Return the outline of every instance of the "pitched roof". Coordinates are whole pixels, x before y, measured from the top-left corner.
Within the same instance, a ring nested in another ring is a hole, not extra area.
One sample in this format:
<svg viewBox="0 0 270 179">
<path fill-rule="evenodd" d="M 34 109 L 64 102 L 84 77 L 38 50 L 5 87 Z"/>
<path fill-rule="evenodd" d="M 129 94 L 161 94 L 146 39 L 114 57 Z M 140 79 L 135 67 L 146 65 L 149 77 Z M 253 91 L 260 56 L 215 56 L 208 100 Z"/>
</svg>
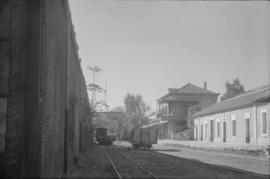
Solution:
<svg viewBox="0 0 270 179">
<path fill-rule="evenodd" d="M 203 109 L 200 111 L 192 115 L 192 118 L 201 117 L 203 116 L 215 114 L 228 111 L 235 110 L 247 107 L 252 105 L 257 102 L 270 102 L 266 100 L 269 99 L 270 95 L 270 85 L 268 85 L 256 90 L 250 91 L 241 95 L 225 100 L 208 107 Z"/>
<path fill-rule="evenodd" d="M 212 91 L 199 87 L 190 83 L 189 83 L 184 86 L 178 89 L 176 88 L 169 88 L 169 93 L 158 99 L 157 101 L 160 101 L 166 98 L 174 98 L 176 97 L 172 97 L 176 95 L 187 94 L 193 94 L 210 95 L 217 95 L 219 94 Z"/>
</svg>

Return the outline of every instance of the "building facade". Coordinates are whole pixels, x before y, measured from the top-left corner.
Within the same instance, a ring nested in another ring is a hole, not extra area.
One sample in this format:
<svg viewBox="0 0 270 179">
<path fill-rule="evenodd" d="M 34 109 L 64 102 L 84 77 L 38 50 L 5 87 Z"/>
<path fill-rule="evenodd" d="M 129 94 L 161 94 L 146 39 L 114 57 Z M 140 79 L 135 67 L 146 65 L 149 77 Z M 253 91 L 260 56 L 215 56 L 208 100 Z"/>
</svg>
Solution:
<svg viewBox="0 0 270 179">
<path fill-rule="evenodd" d="M 194 121 L 194 135 L 195 140 L 200 141 L 210 142 L 217 143 L 240 144 L 247 145 L 249 144 L 262 145 L 262 146 L 269 145 L 270 127 L 269 115 L 270 111 L 270 86 L 266 86 L 259 89 L 252 91 L 246 93 L 230 99 L 228 99 L 204 109 L 199 112 L 195 113 L 192 117 Z"/>
<path fill-rule="evenodd" d="M 198 105 L 202 108 L 206 107 L 213 104 L 217 101 L 218 94 L 207 89 L 205 84 L 203 88 L 196 86 L 192 84 L 188 83 L 188 84 L 178 89 L 168 89 L 169 93 L 157 100 L 159 106 L 158 109 L 158 116 L 162 118 L 162 120 L 168 121 L 168 123 L 164 124 L 162 131 L 168 131 L 167 134 L 163 132 L 164 135 L 163 138 L 173 139 L 177 139 L 176 134 L 189 128 L 188 123 L 189 108 Z"/>
</svg>

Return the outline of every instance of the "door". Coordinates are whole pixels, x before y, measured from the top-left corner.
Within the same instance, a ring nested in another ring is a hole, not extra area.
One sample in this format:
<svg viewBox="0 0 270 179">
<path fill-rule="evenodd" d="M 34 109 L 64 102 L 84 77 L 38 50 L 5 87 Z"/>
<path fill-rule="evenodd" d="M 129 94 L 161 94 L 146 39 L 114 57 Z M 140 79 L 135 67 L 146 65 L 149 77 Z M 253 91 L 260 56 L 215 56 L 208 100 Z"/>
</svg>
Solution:
<svg viewBox="0 0 270 179">
<path fill-rule="evenodd" d="M 246 118 L 246 143 L 250 143 L 250 119 L 248 118 Z"/>
<path fill-rule="evenodd" d="M 201 123 L 201 133 L 200 138 L 202 142 L 203 140 L 203 125 Z"/>
<path fill-rule="evenodd" d="M 210 141 L 213 142 L 214 140 L 214 120 L 211 120 L 210 123 Z"/>
<path fill-rule="evenodd" d="M 198 140 L 198 126 L 196 124 L 195 131 L 195 140 Z"/>
<path fill-rule="evenodd" d="M 157 144 L 158 137 L 159 133 L 157 128 L 156 131 L 155 140 L 155 144 Z"/>
<path fill-rule="evenodd" d="M 226 142 L 226 122 L 224 120 L 223 125 L 223 142 Z"/>
</svg>

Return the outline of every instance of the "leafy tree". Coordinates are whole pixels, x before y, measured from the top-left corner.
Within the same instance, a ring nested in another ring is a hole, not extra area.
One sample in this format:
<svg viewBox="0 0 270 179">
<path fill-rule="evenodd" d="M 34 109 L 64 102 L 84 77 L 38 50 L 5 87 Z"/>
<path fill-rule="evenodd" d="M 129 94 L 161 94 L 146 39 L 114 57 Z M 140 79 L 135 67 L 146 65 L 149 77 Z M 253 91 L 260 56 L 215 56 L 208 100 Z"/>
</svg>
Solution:
<svg viewBox="0 0 270 179">
<path fill-rule="evenodd" d="M 95 91 L 93 90 L 100 92 L 105 92 L 105 90 L 97 84 L 94 84 L 90 83 L 87 85 L 87 89 L 91 91 Z"/>
<path fill-rule="evenodd" d="M 244 86 L 241 84 L 239 79 L 238 78 L 234 79 L 232 83 L 226 82 L 225 88 L 226 86 L 226 91 L 224 95 L 221 98 L 222 101 L 228 99 L 239 95 L 245 92 Z"/>
<path fill-rule="evenodd" d="M 133 126 L 138 127 L 148 123 L 148 120 L 146 116 L 146 111 L 147 113 L 150 109 L 150 107 L 146 104 L 142 98 L 142 96 L 138 94 L 136 95 L 130 94 L 128 93 L 124 98 L 125 109 L 125 113 L 128 118 L 133 125 Z"/>
<path fill-rule="evenodd" d="M 96 102 L 95 102 L 93 106 L 94 113 L 95 112 L 100 111 L 104 111 L 104 107 L 107 108 L 105 107 L 109 107 L 105 101 L 101 100 Z"/>
<path fill-rule="evenodd" d="M 125 132 L 127 128 L 126 124 L 127 124 L 126 118 L 124 113 L 122 112 L 110 111 L 112 112 L 98 112 L 97 111 L 96 116 L 93 121 L 93 122 L 97 128 L 99 127 L 103 127 L 107 128 L 110 133 L 115 133 L 118 140 L 124 139 L 123 138 L 124 132 Z"/>
<path fill-rule="evenodd" d="M 89 66 L 86 68 L 94 72 L 99 72 L 103 70 L 99 67 L 95 65 L 94 67 L 90 66 Z"/>
<path fill-rule="evenodd" d="M 95 116 L 95 112 L 98 111 L 103 111 L 104 109 L 109 107 L 106 102 L 107 101 L 96 101 L 96 92 L 103 93 L 105 92 L 106 94 L 106 90 L 104 89 L 99 85 L 95 83 L 96 72 L 97 73 L 102 71 L 102 69 L 101 68 L 95 65 L 94 67 L 90 66 L 87 67 L 87 69 L 93 72 L 93 82 L 88 84 L 87 87 L 88 90 L 92 92 L 92 99 L 90 103 L 91 104 L 92 114 L 94 118 Z"/>
<path fill-rule="evenodd" d="M 118 114 L 114 114 L 109 112 L 101 113 L 97 112 L 96 114 L 96 118 L 95 118 L 94 122 L 97 128 L 98 127 L 106 127 L 109 131 L 110 132 L 117 132 L 118 128 L 118 121 L 121 116 Z"/>
</svg>

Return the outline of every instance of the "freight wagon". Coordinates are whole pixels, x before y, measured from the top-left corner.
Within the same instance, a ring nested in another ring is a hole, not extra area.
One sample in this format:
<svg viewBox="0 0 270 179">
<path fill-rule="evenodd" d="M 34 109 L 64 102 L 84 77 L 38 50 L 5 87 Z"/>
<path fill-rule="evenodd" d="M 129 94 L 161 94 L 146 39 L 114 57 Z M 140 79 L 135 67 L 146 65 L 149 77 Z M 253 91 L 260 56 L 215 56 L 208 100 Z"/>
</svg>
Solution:
<svg viewBox="0 0 270 179">
<path fill-rule="evenodd" d="M 148 149 L 152 148 L 152 144 L 157 144 L 158 134 L 158 129 L 156 125 L 147 125 L 149 126 L 144 126 L 140 128 L 132 129 L 132 130 L 129 137 L 129 141 L 132 145 L 132 147 L 136 149 L 141 148 Z"/>
</svg>

